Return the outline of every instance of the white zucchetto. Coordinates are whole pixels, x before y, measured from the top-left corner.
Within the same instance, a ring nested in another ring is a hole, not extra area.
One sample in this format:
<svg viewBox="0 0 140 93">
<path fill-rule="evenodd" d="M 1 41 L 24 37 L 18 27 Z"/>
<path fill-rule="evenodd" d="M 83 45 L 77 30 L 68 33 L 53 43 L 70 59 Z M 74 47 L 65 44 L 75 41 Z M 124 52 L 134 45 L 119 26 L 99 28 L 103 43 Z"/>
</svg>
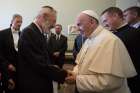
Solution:
<svg viewBox="0 0 140 93">
<path fill-rule="evenodd" d="M 87 10 L 80 12 L 88 15 L 98 20 L 99 20 L 99 17 L 97 13 L 92 10 Z"/>
</svg>

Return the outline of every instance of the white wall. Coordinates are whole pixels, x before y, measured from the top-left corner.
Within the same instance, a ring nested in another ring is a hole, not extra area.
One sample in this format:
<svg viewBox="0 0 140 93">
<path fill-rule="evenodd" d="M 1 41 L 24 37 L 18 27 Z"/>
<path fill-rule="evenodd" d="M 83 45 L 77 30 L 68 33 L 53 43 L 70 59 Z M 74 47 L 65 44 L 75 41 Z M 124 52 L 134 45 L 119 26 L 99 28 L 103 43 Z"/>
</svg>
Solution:
<svg viewBox="0 0 140 93">
<path fill-rule="evenodd" d="M 80 11 L 87 9 L 91 9 L 95 10 L 99 14 L 106 8 L 110 6 L 115 6 L 116 0 L 1 0 L 0 7 L 1 11 L 0 12 L 0 29 L 6 28 L 9 27 L 10 22 L 11 18 L 11 17 L 14 13 L 18 13 L 22 15 L 23 17 L 23 23 L 22 28 L 23 28 L 31 22 L 34 18 L 37 12 L 40 8 L 41 6 L 46 5 L 50 5 L 54 7 L 58 12 L 58 18 L 57 22 L 62 24 L 63 25 L 63 29 L 66 35 L 67 33 L 67 27 L 69 24 L 73 24 L 76 16 Z"/>
<path fill-rule="evenodd" d="M 123 10 L 129 7 L 133 6 L 137 6 L 138 5 L 139 6 L 138 0 L 116 0 L 116 6 L 122 9 Z"/>
<path fill-rule="evenodd" d="M 0 29 L 6 28 L 9 27 L 10 22 L 13 14 L 18 13 L 22 15 L 23 17 L 23 23 L 22 28 L 29 24 L 33 19 L 35 16 L 37 12 L 41 6 L 46 4 L 46 1 L 44 0 L 1 0 L 0 7 L 0 11 L 1 9 L 0 14 Z"/>
</svg>

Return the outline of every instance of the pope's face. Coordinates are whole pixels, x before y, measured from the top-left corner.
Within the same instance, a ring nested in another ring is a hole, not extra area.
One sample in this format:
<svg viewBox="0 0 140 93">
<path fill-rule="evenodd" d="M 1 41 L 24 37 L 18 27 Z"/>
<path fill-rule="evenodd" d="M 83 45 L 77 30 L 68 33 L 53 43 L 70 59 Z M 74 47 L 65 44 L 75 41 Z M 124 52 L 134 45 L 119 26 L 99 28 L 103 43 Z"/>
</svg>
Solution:
<svg viewBox="0 0 140 93">
<path fill-rule="evenodd" d="M 91 24 L 90 20 L 91 21 L 89 17 L 90 16 L 88 16 L 85 14 L 81 14 L 77 17 L 76 22 L 76 24 L 80 32 L 86 37 L 88 37 L 90 34 Z"/>
</svg>

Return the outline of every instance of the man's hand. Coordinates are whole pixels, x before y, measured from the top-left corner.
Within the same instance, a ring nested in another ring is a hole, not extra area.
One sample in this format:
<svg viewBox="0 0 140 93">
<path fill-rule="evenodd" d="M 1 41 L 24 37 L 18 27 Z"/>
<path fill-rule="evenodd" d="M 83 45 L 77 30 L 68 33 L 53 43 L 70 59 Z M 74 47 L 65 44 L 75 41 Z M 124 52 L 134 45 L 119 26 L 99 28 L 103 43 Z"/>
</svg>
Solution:
<svg viewBox="0 0 140 93">
<path fill-rule="evenodd" d="M 10 71 L 14 71 L 15 73 L 16 69 L 15 66 L 14 66 L 11 64 L 8 65 L 8 70 Z"/>
<path fill-rule="evenodd" d="M 8 82 L 8 89 L 13 90 L 15 87 L 15 81 L 14 83 L 13 79 L 9 79 Z"/>
</svg>

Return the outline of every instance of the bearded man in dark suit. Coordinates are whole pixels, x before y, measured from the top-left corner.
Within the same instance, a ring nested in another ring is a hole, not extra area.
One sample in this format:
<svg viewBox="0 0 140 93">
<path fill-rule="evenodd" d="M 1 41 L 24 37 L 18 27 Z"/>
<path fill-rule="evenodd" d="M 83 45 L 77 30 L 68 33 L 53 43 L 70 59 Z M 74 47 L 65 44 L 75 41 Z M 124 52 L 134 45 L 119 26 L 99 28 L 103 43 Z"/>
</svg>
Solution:
<svg viewBox="0 0 140 93">
<path fill-rule="evenodd" d="M 43 6 L 36 17 L 33 23 L 32 23 L 23 30 L 20 36 L 18 49 L 19 55 L 19 61 L 17 65 L 17 69 L 18 77 L 17 79 L 18 93 L 53 93 L 53 88 L 52 81 L 56 81 L 62 83 L 64 82 L 66 77 L 67 77 L 68 73 L 67 71 L 60 69 L 52 65 L 51 64 L 47 49 L 46 40 L 44 36 L 44 32 L 46 32 L 46 30 L 50 31 L 50 29 L 54 27 L 56 20 L 56 12 L 52 7 L 48 6 Z"/>
</svg>

